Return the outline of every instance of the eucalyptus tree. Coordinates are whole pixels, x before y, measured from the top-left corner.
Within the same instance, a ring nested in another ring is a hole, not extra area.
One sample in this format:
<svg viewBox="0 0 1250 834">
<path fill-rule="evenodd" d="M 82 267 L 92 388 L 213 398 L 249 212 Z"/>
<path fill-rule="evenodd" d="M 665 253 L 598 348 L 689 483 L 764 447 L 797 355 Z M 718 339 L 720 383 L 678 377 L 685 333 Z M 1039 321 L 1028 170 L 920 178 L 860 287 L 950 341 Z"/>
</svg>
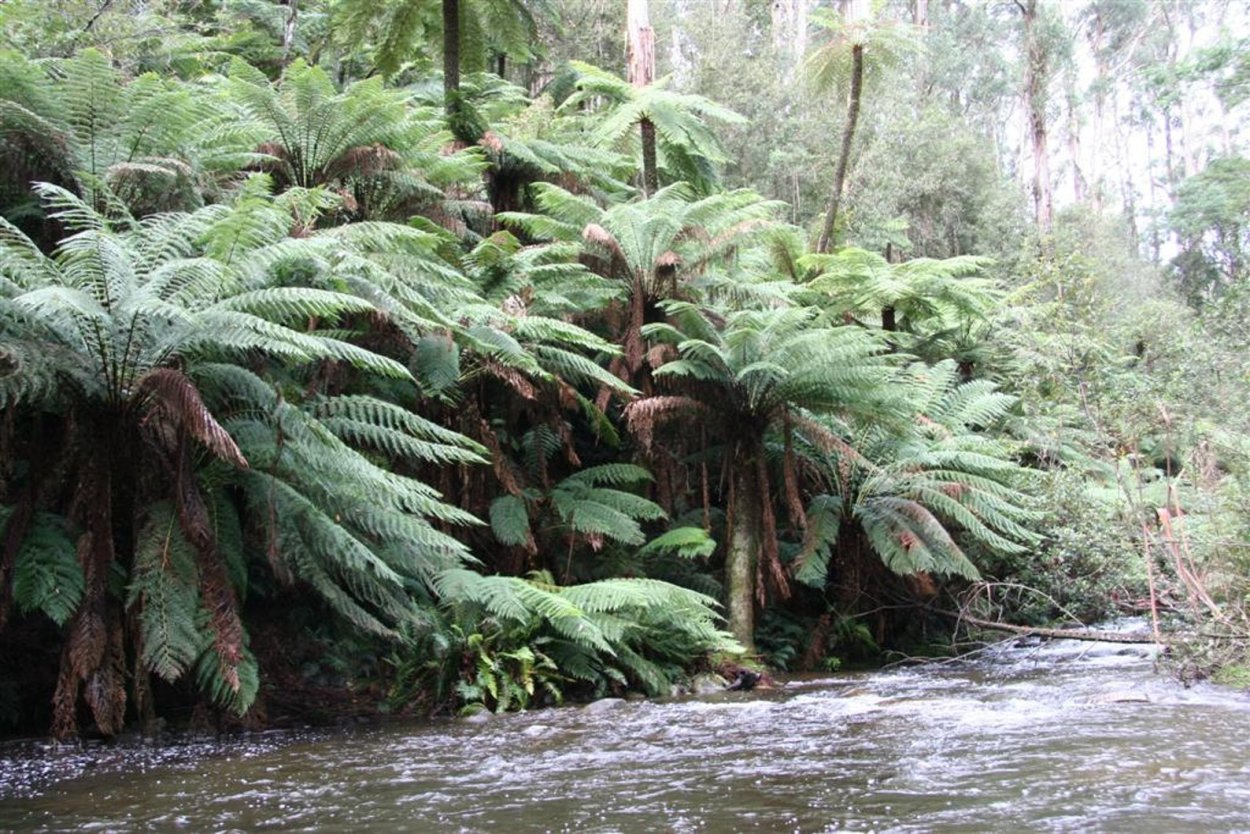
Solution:
<svg viewBox="0 0 1250 834">
<path fill-rule="evenodd" d="M 239 608 L 254 552 L 242 531 L 257 531 L 270 568 L 280 580 L 306 582 L 336 611 L 361 628 L 387 634 L 413 613 L 410 588 L 468 557 L 462 546 L 431 523 L 463 524 L 472 520 L 419 481 L 386 471 L 369 457 L 377 448 L 417 460 L 466 463 L 480 460 L 481 447 L 385 401 L 330 392 L 299 405 L 298 368 L 316 363 L 350 365 L 369 375 L 411 382 L 406 366 L 341 339 L 335 324 L 384 313 L 350 279 L 361 260 L 351 236 L 329 234 L 298 240 L 288 238 L 298 190 L 272 201 L 262 178 L 252 180 L 236 207 L 215 206 L 135 221 L 125 214 L 106 217 L 60 186 L 37 186 L 54 217 L 73 233 L 48 257 L 7 221 L 0 224 L 0 408 L 6 413 L 4 448 L 25 465 L 8 471 L 0 492 L 5 520 L 0 565 L 0 629 L 13 611 L 42 611 L 64 628 L 61 666 L 53 702 L 55 735 L 74 734 L 79 701 L 84 699 L 102 733 L 115 734 L 125 717 L 127 676 L 140 715 L 150 708 L 148 673 L 173 681 L 190 672 L 215 702 L 242 714 L 257 694 L 258 678 Z M 397 241 L 423 235 L 411 228 L 356 231 Z"/>
<path fill-rule="evenodd" d="M 822 414 L 844 419 L 857 416 L 881 422 L 906 418 L 905 399 L 888 384 L 894 363 L 875 334 L 857 327 L 831 326 L 819 309 L 787 307 L 729 312 L 720 328 L 691 304 L 671 301 L 665 305 L 675 324 L 653 323 L 644 329 L 650 339 L 674 346 L 678 356 L 654 371 L 660 392 L 630 404 L 625 411 L 631 429 L 645 446 L 667 431 L 679 434 L 696 433 L 699 443 L 712 444 L 722 455 L 727 508 L 725 580 L 729 630 L 737 640 L 753 652 L 755 616 L 770 592 L 780 597 L 789 593 L 789 579 L 780 559 L 775 492 L 780 491 L 782 504 L 798 527 L 806 524 L 795 449 L 798 442 L 831 452 L 850 448 L 842 433 L 817 419 Z M 780 445 L 780 477 L 770 472 L 770 450 Z"/>
<path fill-rule="evenodd" d="M 1036 223 L 1041 234 L 1049 234 L 1053 223 L 1054 207 L 1053 184 L 1050 171 L 1049 126 L 1048 111 L 1051 85 L 1064 50 L 1070 47 L 1070 38 L 1054 6 L 1033 0 L 1015 0 L 1014 4 L 1021 16 L 1021 33 L 1024 55 L 1023 101 L 1027 114 L 1033 161 L 1033 171 L 1031 187 Z"/>
</svg>

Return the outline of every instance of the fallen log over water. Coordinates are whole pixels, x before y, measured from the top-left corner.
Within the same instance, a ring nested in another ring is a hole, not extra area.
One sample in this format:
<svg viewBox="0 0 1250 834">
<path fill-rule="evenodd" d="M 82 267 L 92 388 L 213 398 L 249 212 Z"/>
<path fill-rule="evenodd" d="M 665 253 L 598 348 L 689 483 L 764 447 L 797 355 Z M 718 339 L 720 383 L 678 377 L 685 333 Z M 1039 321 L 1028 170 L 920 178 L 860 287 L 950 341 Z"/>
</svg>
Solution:
<svg viewBox="0 0 1250 834">
<path fill-rule="evenodd" d="M 995 630 L 1027 636 L 1102 642 L 1142 644 L 1157 643 L 1155 636 L 1149 632 L 1121 632 L 1091 629 L 1071 629 L 1024 626 L 983 619 L 967 614 L 937 609 L 932 609 L 936 613 L 949 617 L 957 621 L 989 630 Z"/>
</svg>

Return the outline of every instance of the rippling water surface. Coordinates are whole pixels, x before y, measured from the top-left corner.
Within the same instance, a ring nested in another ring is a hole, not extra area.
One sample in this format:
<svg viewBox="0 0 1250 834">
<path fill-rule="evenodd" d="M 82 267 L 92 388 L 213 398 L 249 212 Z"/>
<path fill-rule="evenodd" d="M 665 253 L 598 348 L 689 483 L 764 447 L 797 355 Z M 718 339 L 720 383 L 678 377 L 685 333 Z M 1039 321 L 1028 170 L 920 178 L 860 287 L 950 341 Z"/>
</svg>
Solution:
<svg viewBox="0 0 1250 834">
<path fill-rule="evenodd" d="M 1153 673 L 1150 657 L 1138 648 L 1063 641 L 1029 649 L 1015 648 L 977 661 L 877 673 L 791 680 L 778 689 L 663 702 L 617 702 L 497 718 L 485 724 L 388 725 L 346 734 L 268 734 L 234 742 L 149 747 L 116 745 L 84 750 L 0 751 L 0 831 L 460 831 L 677 832 L 716 831 L 1183 831 L 1250 830 L 1250 701 L 1238 694 L 1202 687 L 1187 690 Z"/>
</svg>

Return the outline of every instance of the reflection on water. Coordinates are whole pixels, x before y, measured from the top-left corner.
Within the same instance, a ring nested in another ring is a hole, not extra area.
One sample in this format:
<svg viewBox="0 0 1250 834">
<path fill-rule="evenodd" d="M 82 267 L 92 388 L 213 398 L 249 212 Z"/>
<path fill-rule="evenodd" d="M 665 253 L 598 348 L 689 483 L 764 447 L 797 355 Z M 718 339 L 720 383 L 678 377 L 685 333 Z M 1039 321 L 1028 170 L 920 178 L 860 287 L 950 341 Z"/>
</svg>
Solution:
<svg viewBox="0 0 1250 834">
<path fill-rule="evenodd" d="M 0 754 L 0 830 L 39 831 L 191 830 L 692 832 L 701 831 L 1206 831 L 1250 828 L 1250 704 L 1240 695 L 1203 687 L 1187 690 L 1153 673 L 1150 657 L 1137 647 L 1065 642 L 1009 650 L 975 661 L 868 674 L 790 680 L 780 689 L 667 702 L 624 702 L 602 709 L 565 708 L 500 718 L 483 725 L 388 725 L 346 734 L 266 735 L 239 742 L 155 748 L 112 746 L 70 753 L 50 750 L 33 759 Z"/>
</svg>

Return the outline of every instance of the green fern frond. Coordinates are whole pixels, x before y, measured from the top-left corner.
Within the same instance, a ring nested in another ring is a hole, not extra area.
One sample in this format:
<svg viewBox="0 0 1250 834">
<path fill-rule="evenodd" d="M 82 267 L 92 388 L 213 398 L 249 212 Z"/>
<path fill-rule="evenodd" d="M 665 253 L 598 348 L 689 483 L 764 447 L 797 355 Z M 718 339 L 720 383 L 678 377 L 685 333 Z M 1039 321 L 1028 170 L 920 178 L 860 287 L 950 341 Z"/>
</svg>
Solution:
<svg viewBox="0 0 1250 834">
<path fill-rule="evenodd" d="M 565 484 L 581 484 L 597 486 L 622 486 L 635 485 L 651 481 L 652 477 L 651 473 L 643 467 L 633 464 L 613 463 L 584 468 L 565 479 Z"/>
<path fill-rule="evenodd" d="M 505 545 L 520 546 L 527 544 L 531 539 L 530 520 L 524 499 L 518 496 L 502 495 L 492 501 L 489 512 L 491 529 L 496 538 Z"/>
<path fill-rule="evenodd" d="M 149 508 L 147 521 L 140 529 L 135 552 L 135 562 L 127 595 L 127 609 L 138 609 L 142 640 L 142 660 L 147 669 L 169 682 L 178 680 L 204 651 L 210 640 L 198 624 L 200 613 L 199 581 L 194 552 L 185 539 L 174 512 L 168 503 L 159 503 Z"/>
<path fill-rule="evenodd" d="M 649 541 L 637 554 L 643 557 L 663 554 L 686 559 L 706 558 L 711 556 L 718 544 L 704 529 L 697 527 L 676 527 Z"/>
<path fill-rule="evenodd" d="M 253 653 L 245 647 L 243 655 L 238 664 L 231 667 L 234 675 L 228 676 L 222 672 L 227 667 L 211 645 L 200 656 L 195 665 L 197 683 L 200 689 L 208 695 L 214 703 L 242 717 L 254 702 L 260 686 L 259 668 Z"/>
<path fill-rule="evenodd" d="M 68 533 L 63 519 L 47 513 L 37 513 L 20 544 L 13 568 L 12 587 L 13 599 L 19 611 L 27 613 L 38 609 L 59 625 L 64 625 L 78 608 L 85 594 L 85 577 L 76 557 L 75 543 Z"/>
</svg>

